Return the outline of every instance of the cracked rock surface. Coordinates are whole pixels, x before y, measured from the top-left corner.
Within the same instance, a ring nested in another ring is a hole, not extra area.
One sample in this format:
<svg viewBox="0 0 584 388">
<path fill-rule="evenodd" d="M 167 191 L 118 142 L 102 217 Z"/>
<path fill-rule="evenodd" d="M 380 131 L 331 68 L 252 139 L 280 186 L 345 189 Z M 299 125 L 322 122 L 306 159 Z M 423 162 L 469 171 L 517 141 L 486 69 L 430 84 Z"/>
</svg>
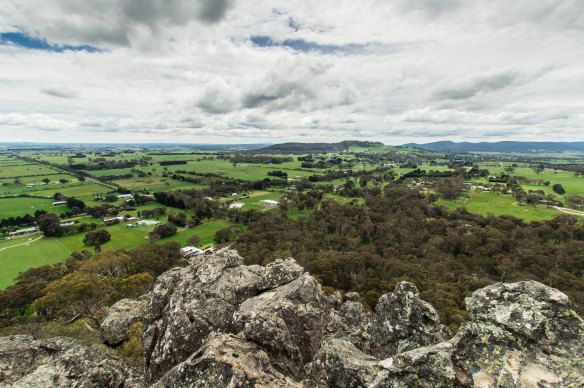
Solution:
<svg viewBox="0 0 584 388">
<path fill-rule="evenodd" d="M 568 297 L 559 291 L 533 281 L 493 285 L 477 290 L 466 301 L 469 318 L 452 339 L 433 306 L 421 300 L 415 285 L 405 282 L 398 283 L 394 291 L 381 296 L 374 315 L 365 311 L 358 294 L 338 292 L 329 297 L 324 294 L 319 283 L 291 258 L 276 261 L 266 266 L 243 265 L 243 260 L 234 250 L 224 249 L 214 253 L 194 256 L 186 268 L 175 268 L 158 277 L 140 318 L 130 318 L 132 309 L 124 302 L 110 308 L 118 321 L 119 334 L 111 343 L 125 336 L 127 321 L 141 320 L 145 363 L 144 379 L 126 366 L 123 361 L 65 338 L 38 341 L 29 336 L 0 338 L 0 386 L 103 386 L 130 387 L 139 385 L 161 387 L 512 387 L 584 387 L 584 322 L 572 311 Z M 128 312 L 126 320 L 119 311 Z"/>
<path fill-rule="evenodd" d="M 93 387 L 130 388 L 142 386 L 143 380 L 142 374 L 129 367 L 122 359 L 101 351 L 81 344 L 75 340 L 67 337 L 56 337 L 44 340 L 36 340 L 27 334 L 0 338 L 0 387 Z"/>
</svg>

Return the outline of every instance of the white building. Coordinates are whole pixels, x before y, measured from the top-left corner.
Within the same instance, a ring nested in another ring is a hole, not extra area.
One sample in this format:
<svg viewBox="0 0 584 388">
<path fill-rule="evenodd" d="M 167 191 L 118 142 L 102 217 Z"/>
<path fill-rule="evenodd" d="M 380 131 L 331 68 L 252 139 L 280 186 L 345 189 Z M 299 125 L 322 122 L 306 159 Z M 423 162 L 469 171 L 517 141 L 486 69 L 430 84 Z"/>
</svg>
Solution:
<svg viewBox="0 0 584 388">
<path fill-rule="evenodd" d="M 196 247 L 192 246 L 188 246 L 180 249 L 182 257 L 188 257 L 199 254 L 204 252 L 204 251 Z"/>
<path fill-rule="evenodd" d="M 22 235 L 36 232 L 37 231 L 36 227 L 30 227 L 32 228 L 27 228 L 18 230 L 13 232 L 10 232 L 9 235 L 10 237 Z"/>
<path fill-rule="evenodd" d="M 146 226 L 154 226 L 160 224 L 160 221 L 148 220 L 139 220 L 141 221 L 137 221 L 138 226 L 139 225 Z"/>
</svg>

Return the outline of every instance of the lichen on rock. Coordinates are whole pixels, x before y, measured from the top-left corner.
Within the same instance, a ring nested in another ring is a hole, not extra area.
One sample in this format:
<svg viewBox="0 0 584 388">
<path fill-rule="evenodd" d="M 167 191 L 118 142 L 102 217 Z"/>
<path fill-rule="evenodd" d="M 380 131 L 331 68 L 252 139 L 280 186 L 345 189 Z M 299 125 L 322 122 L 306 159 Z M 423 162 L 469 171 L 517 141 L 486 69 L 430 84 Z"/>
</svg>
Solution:
<svg viewBox="0 0 584 388">
<path fill-rule="evenodd" d="M 159 276 L 148 297 L 142 320 L 142 341 L 145 359 L 145 380 L 120 359 L 81 345 L 71 339 L 35 340 L 29 336 L 0 338 L 0 386 L 104 386 L 127 387 L 152 384 L 157 387 L 419 387 L 584 387 L 584 322 L 572 310 L 568 298 L 561 292 L 534 281 L 492 285 L 476 291 L 467 300 L 469 319 L 452 339 L 433 307 L 420 299 L 416 287 L 411 283 L 399 282 L 393 292 L 381 296 L 374 315 L 365 311 L 358 294 L 337 292 L 327 298 L 318 282 L 290 257 L 265 266 L 246 266 L 237 252 L 225 249 L 212 254 L 197 255 L 185 268 L 173 269 Z M 106 342 L 113 343 L 127 334 L 126 325 L 139 314 L 129 314 L 131 302 L 121 301 L 109 309 L 103 335 L 113 337 Z"/>
</svg>

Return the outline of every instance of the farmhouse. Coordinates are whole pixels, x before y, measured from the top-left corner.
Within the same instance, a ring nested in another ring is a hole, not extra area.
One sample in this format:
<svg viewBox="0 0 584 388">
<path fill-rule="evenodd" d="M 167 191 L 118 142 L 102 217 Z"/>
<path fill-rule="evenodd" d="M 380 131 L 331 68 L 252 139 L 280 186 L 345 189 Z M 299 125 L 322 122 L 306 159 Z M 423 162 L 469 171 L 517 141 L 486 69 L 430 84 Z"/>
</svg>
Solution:
<svg viewBox="0 0 584 388">
<path fill-rule="evenodd" d="M 111 218 L 103 219 L 103 222 L 106 223 L 110 223 L 118 221 L 123 221 L 126 219 L 123 217 L 115 217 Z"/>
<path fill-rule="evenodd" d="M 160 221 L 148 220 L 141 220 L 137 222 L 138 225 L 147 226 L 154 226 L 160 224 Z"/>
<path fill-rule="evenodd" d="M 67 201 L 59 201 L 57 202 L 53 202 L 52 204 L 53 206 L 66 205 L 67 203 Z"/>
<path fill-rule="evenodd" d="M 238 209 L 244 206 L 244 204 L 242 203 L 233 203 L 229 205 L 229 208 L 232 209 Z"/>
<path fill-rule="evenodd" d="M 133 194 L 120 194 L 122 195 L 117 195 L 117 197 L 118 199 L 133 198 Z"/>
<path fill-rule="evenodd" d="M 31 228 L 22 229 L 12 232 L 9 233 L 9 237 L 17 236 L 26 234 L 31 233 L 33 233 L 37 231 L 36 227 L 29 227 Z"/>
</svg>

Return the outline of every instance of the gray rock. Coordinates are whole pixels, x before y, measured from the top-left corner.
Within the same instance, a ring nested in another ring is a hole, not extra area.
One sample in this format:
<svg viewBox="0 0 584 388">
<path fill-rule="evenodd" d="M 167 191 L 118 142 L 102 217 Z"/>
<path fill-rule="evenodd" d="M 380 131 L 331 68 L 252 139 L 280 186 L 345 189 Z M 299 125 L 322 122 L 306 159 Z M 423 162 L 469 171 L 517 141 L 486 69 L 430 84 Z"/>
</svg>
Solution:
<svg viewBox="0 0 584 388">
<path fill-rule="evenodd" d="M 234 327 L 233 315 L 238 309 L 240 304 L 263 291 L 280 286 L 294 280 L 303 273 L 303 269 L 291 259 L 277 261 L 265 267 L 243 265 L 243 259 L 233 250 L 223 249 L 211 255 L 199 255 L 192 258 L 188 267 L 172 270 L 160 275 L 151 291 L 144 318 L 142 335 L 146 366 L 146 373 L 149 380 L 155 381 L 174 366 L 188 358 L 202 346 L 206 337 L 212 332 L 235 333 L 239 330 Z"/>
<path fill-rule="evenodd" d="M 438 387 L 451 387 L 460 386 L 461 384 L 456 375 L 455 368 L 451 360 L 452 350 L 452 345 L 447 342 L 419 348 L 398 354 L 379 363 L 379 366 L 384 369 L 376 375 L 369 386 L 370 388 L 385 387 L 390 387 L 394 388 L 409 387 L 431 388 Z"/>
<path fill-rule="evenodd" d="M 143 323 L 142 335 L 147 378 L 151 380 L 156 380 L 173 367 L 186 359 L 203 345 L 203 341 L 212 331 L 232 332 L 232 317 L 239 304 L 248 298 L 257 294 L 256 285 L 260 280 L 264 270 L 258 266 L 247 267 L 242 265 L 243 259 L 232 250 L 220 250 L 214 255 L 199 255 L 194 257 L 187 268 L 174 269 L 159 276 L 150 294 Z"/>
<path fill-rule="evenodd" d="M 477 291 L 467 301 L 470 321 L 464 324 L 455 337 L 447 341 L 449 333 L 441 323 L 435 309 L 420 299 L 416 288 L 411 283 L 399 282 L 394 292 L 381 297 L 374 317 L 365 312 L 356 293 L 337 294 L 327 298 L 316 281 L 291 259 L 279 260 L 265 267 L 244 265 L 235 251 L 223 250 L 211 255 L 200 255 L 191 260 L 189 267 L 171 270 L 159 277 L 151 293 L 144 317 L 143 339 L 147 377 L 158 386 L 252 387 L 256 386 L 349 387 L 469 387 L 514 387 L 583 386 L 584 323 L 571 309 L 567 297 L 558 291 L 535 282 L 493 285 Z"/>
<path fill-rule="evenodd" d="M 308 366 L 311 378 L 318 386 L 335 387 L 341 388 L 348 387 L 366 387 L 375 374 L 380 370 L 377 360 L 373 357 L 362 352 L 358 349 L 350 342 L 345 340 L 334 338 L 327 338 L 323 343 L 315 357 L 313 362 Z"/>
<path fill-rule="evenodd" d="M 346 300 L 338 310 L 330 310 L 328 322 L 326 328 L 326 336 L 343 339 L 350 342 L 361 351 L 368 351 L 370 338 L 369 331 L 372 319 L 370 314 L 365 312 L 362 303 L 350 300 Z"/>
<path fill-rule="evenodd" d="M 467 301 L 470 321 L 464 324 L 454 338 L 447 342 L 398 354 L 379 363 L 383 370 L 376 375 L 370 387 L 442 386 L 511 387 L 572 387 L 584 385 L 584 323 L 571 309 L 567 297 L 559 291 L 533 281 L 508 284 L 497 284 L 475 291 Z"/>
<path fill-rule="evenodd" d="M 269 290 L 290 282 L 297 278 L 304 273 L 304 268 L 297 264 L 295 260 L 291 258 L 287 258 L 286 260 L 282 260 L 278 259 L 267 265 L 261 278 L 257 285 L 258 292 L 259 291 Z"/>
<path fill-rule="evenodd" d="M 296 383 L 273 368 L 268 355 L 256 344 L 228 334 L 213 333 L 200 349 L 186 360 L 171 369 L 155 384 L 152 388 L 171 387 L 175 388 L 188 387 L 300 387 L 300 384 Z"/>
<path fill-rule="evenodd" d="M 121 299 L 113 305 L 106 311 L 104 319 L 100 327 L 100 333 L 103 340 L 106 344 L 113 346 L 119 345 L 124 341 L 128 339 L 129 331 L 133 324 L 141 321 L 143 316 L 146 304 L 146 300 L 139 301 L 128 299 Z"/>
<path fill-rule="evenodd" d="M 211 255 L 205 254 L 194 257 L 188 267 L 173 269 L 159 276 L 144 310 L 142 335 L 148 381 L 158 387 L 421 387 L 584 387 L 584 322 L 572 311 L 568 298 L 559 291 L 533 281 L 494 285 L 475 291 L 467 303 L 470 321 L 463 324 L 455 337 L 447 341 L 448 332 L 441 323 L 434 308 L 419 298 L 417 289 L 410 283 L 400 282 L 393 293 L 382 296 L 373 317 L 365 312 L 357 293 L 337 294 L 327 298 L 318 283 L 291 259 L 279 260 L 267 266 L 246 266 L 236 252 L 226 249 Z M 69 338 L 59 337 L 48 340 L 35 340 L 29 336 L 0 337 L 0 386 L 136 387 L 142 384 L 143 378 L 120 359 L 102 351 L 84 346 Z M 102 330 L 112 344 L 125 336 L 140 308 L 133 301 L 120 301 L 108 311 Z"/>
<path fill-rule="evenodd" d="M 492 285 L 474 292 L 471 298 L 467 299 L 467 305 L 470 321 L 464 324 L 451 342 L 454 346 L 452 358 L 457 368 L 473 379 L 475 385 L 490 386 L 513 386 L 536 387 L 559 386 L 584 386 L 584 322 L 571 309 L 570 303 L 566 295 L 556 290 L 534 281 L 525 281 L 516 283 Z"/>
<path fill-rule="evenodd" d="M 143 375 L 129 367 L 123 360 L 99 350 L 85 346 L 70 338 L 64 337 L 57 337 L 45 340 L 35 340 L 32 336 L 23 335 L 0 338 L 0 387 L 114 387 L 118 388 L 141 387 L 143 382 Z"/>
<path fill-rule="evenodd" d="M 279 369 L 296 378 L 301 377 L 304 365 L 309 362 L 319 349 L 321 340 L 324 334 L 327 314 L 325 310 L 327 299 L 317 281 L 308 274 L 304 274 L 295 280 L 287 284 L 249 299 L 242 303 L 238 310 L 234 315 L 234 321 L 239 332 L 247 339 L 263 346 L 271 357 L 274 363 Z"/>
<path fill-rule="evenodd" d="M 380 359 L 386 358 L 398 353 L 421 347 L 438 343 L 449 338 L 450 334 L 447 328 L 441 324 L 439 316 L 434 307 L 419 298 L 419 292 L 413 284 L 403 281 L 398 283 L 392 294 L 383 294 L 376 307 L 376 313 L 370 328 L 370 353 Z"/>
</svg>

